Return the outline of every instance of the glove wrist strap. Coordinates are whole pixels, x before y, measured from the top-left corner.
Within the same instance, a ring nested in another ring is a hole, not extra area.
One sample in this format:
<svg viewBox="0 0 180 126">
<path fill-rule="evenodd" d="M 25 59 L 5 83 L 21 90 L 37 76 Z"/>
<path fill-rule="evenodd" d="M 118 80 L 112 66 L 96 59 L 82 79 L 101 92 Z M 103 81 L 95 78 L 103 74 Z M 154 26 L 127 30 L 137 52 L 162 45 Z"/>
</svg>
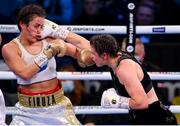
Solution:
<svg viewBox="0 0 180 126">
<path fill-rule="evenodd" d="M 129 104 L 130 98 L 124 97 L 125 96 L 120 96 L 119 99 L 119 107 L 122 108 L 126 109 L 130 109 Z"/>
<path fill-rule="evenodd" d="M 43 53 L 40 54 L 34 58 L 34 62 L 41 68 L 45 66 L 46 64 L 47 66 L 48 61 L 48 57 Z"/>
<path fill-rule="evenodd" d="M 54 32 L 52 36 L 56 37 L 54 38 L 58 38 L 64 40 L 65 40 L 69 33 L 69 31 L 65 29 L 59 27 L 57 31 Z"/>
</svg>

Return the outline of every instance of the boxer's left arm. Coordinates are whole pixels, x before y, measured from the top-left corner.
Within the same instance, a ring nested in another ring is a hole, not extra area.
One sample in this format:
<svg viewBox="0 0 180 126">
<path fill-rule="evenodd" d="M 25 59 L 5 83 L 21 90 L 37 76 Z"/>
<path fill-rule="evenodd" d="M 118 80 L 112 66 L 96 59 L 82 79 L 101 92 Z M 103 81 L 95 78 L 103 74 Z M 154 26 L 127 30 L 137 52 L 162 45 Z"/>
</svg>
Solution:
<svg viewBox="0 0 180 126">
<path fill-rule="evenodd" d="M 69 33 L 65 40 L 66 41 L 76 46 L 81 49 L 90 49 L 90 42 L 85 38 L 75 33 L 71 32 L 69 32 Z"/>
<path fill-rule="evenodd" d="M 81 49 L 90 49 L 90 44 L 88 40 L 81 36 L 75 33 L 71 32 L 66 29 L 61 27 L 57 24 L 49 20 L 45 19 L 44 23 L 44 27 L 41 33 L 41 39 L 48 37 L 52 37 L 57 39 L 61 39 L 70 43 L 76 46 Z"/>
<path fill-rule="evenodd" d="M 88 49 L 82 49 L 78 48 L 75 46 L 69 43 L 65 43 L 66 45 L 66 54 L 64 55 L 70 56 L 77 60 L 78 63 L 80 67 L 84 68 L 87 67 L 91 66 L 95 64 L 93 60 L 91 55 L 92 55 L 90 50 Z"/>
<path fill-rule="evenodd" d="M 81 49 L 83 50 L 77 49 L 76 55 L 77 61 L 80 67 L 84 68 L 87 67 L 94 65 L 95 63 L 93 60 L 91 54 L 92 56 L 92 54 L 91 50 L 87 49 Z"/>
</svg>

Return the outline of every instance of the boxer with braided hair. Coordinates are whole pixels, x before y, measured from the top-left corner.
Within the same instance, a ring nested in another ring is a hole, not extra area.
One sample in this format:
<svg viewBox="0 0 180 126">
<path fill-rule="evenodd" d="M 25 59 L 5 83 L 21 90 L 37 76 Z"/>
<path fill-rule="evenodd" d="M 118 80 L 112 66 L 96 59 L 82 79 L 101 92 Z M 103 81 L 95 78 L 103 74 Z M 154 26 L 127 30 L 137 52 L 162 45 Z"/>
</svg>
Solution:
<svg viewBox="0 0 180 126">
<path fill-rule="evenodd" d="M 2 52 L 3 57 L 6 63 L 9 67 L 11 71 L 15 74 L 17 78 L 17 82 L 19 86 L 18 93 L 19 102 L 15 106 L 16 110 L 18 114 L 13 115 L 13 118 L 11 124 L 14 125 L 80 125 L 80 123 L 77 119 L 73 111 L 72 105 L 70 101 L 64 94 L 61 84 L 57 78 L 55 55 L 60 56 L 68 55 L 78 59 L 77 57 L 77 53 L 90 48 L 89 41 L 82 37 L 74 33 L 69 32 L 66 30 L 59 28 L 56 30 L 52 30 L 54 27 L 54 23 L 50 21 L 45 19 L 45 10 L 40 6 L 35 4 L 27 5 L 21 9 L 18 15 L 18 27 L 20 32 L 19 36 L 15 38 L 7 44 L 3 45 Z M 49 31 L 49 34 L 45 33 Z M 48 28 L 47 23 L 49 26 Z"/>
<path fill-rule="evenodd" d="M 158 125 L 173 125 L 177 124 L 176 118 L 169 110 L 162 105 L 156 94 L 153 86 L 149 76 L 145 69 L 143 67 L 130 53 L 122 51 L 119 48 L 117 42 L 113 36 L 109 35 L 94 35 L 90 40 L 92 55 L 93 60 L 99 68 L 100 66 L 106 65 L 110 67 L 110 71 L 112 78 L 114 82 L 113 84 L 114 88 L 107 89 L 103 92 L 101 100 L 101 106 L 108 108 L 120 108 L 129 109 L 131 114 L 133 118 L 133 124 L 137 124 L 150 125 L 154 124 Z"/>
</svg>

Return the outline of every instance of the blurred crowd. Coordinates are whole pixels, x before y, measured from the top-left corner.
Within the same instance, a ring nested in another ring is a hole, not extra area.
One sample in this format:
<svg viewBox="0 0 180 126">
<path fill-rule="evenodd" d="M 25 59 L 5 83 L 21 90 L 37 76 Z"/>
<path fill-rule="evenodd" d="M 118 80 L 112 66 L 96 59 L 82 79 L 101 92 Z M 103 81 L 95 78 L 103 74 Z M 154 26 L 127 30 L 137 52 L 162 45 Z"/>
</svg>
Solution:
<svg viewBox="0 0 180 126">
<path fill-rule="evenodd" d="M 30 3 L 36 3 L 42 5 L 46 10 L 47 14 L 47 18 L 61 25 L 126 25 L 127 21 L 127 3 L 131 0 L 1 0 L 0 9 L 0 24 L 16 24 L 16 15 L 19 9 L 23 6 Z M 136 6 L 135 13 L 135 21 L 136 25 L 180 25 L 180 0 L 133 0 Z M 100 105 L 100 99 L 103 91 L 106 89 L 111 87 L 111 81 L 92 81 L 88 80 L 84 81 L 72 81 L 68 80 L 61 82 L 64 88 L 65 93 L 71 100 L 74 105 Z M 165 66 L 160 64 L 164 64 L 164 61 L 160 62 L 156 57 L 155 60 L 151 59 L 154 64 L 148 61 L 152 57 L 152 54 L 155 54 L 159 51 L 150 52 L 153 44 L 155 45 L 158 43 L 172 43 L 177 44 L 180 40 L 180 36 L 176 34 L 166 35 L 137 35 L 136 46 L 135 54 L 139 55 L 138 59 L 142 58 L 141 61 L 144 66 L 150 71 L 166 71 Z M 129 120 L 128 115 L 109 115 L 105 116 L 101 115 L 91 115 L 93 116 L 78 115 L 78 118 L 84 123 L 92 122 L 95 124 L 101 124 L 99 125 L 108 124 L 128 124 Z M 78 66 L 77 61 L 69 57 L 57 58 L 56 57 L 57 65 L 57 71 L 97 71 L 104 72 L 108 69 L 106 67 L 98 68 L 96 66 L 92 66 L 87 68 L 82 68 Z M 6 106 L 14 106 L 18 99 L 16 94 L 17 90 L 16 80 L 0 80 L 0 87 L 4 93 L 6 102 Z M 158 88 L 158 82 L 154 82 L 160 98 L 168 105 L 173 103 L 167 99 L 167 90 L 162 90 Z M 10 33 L 1 33 L 2 41 L 1 46 L 9 41 L 17 35 L 16 33 L 8 34 Z M 119 42 L 119 46 L 123 48 L 122 43 L 126 36 L 122 35 L 114 35 Z M 3 59 L 0 54 L 1 63 L 0 70 L 8 70 L 7 66 L 3 63 Z M 179 50 L 178 53 L 174 55 L 170 57 L 175 57 L 177 65 L 180 62 L 177 58 L 177 54 L 180 54 Z M 92 35 L 82 35 L 89 39 Z M 175 95 L 180 96 L 180 88 Z M 7 122 L 11 120 L 9 116 L 7 118 Z M 122 116 L 120 120 L 118 116 Z M 163 55 L 162 53 L 157 55 Z M 180 44 L 177 46 L 180 47 Z M 114 119 L 111 117 L 114 116 Z M 145 50 L 147 51 L 145 54 Z"/>
<path fill-rule="evenodd" d="M 19 9 L 23 6 L 30 3 L 35 3 L 39 4 L 45 8 L 47 13 L 47 18 L 55 22 L 60 25 L 126 25 L 127 21 L 127 13 L 128 15 L 127 3 L 132 1 L 130 0 L 12 0 L 14 1 L 8 0 L 2 0 L 0 6 L 0 18 L 1 16 L 0 24 L 16 24 L 16 16 Z M 178 16 L 180 13 L 180 2 L 177 0 L 131 0 L 136 4 L 135 11 L 135 21 L 136 25 L 178 25 L 180 21 L 180 17 Z M 143 41 L 143 43 L 157 42 L 161 42 L 169 40 L 174 41 L 178 41 L 177 37 L 172 35 L 167 37 L 163 37 L 159 36 L 152 37 L 149 35 L 141 35 L 140 37 Z M 8 40 L 14 37 L 12 35 L 4 38 L 4 43 L 10 41 Z"/>
<path fill-rule="evenodd" d="M 1 18 L 1 23 L 14 23 L 15 21 L 15 17 L 19 9 L 23 6 L 30 3 L 35 3 L 39 4 L 45 8 L 47 12 L 48 16 L 47 17 L 52 20 L 59 24 L 74 24 L 97 25 L 111 25 L 124 24 L 127 6 L 127 3 L 131 1 L 129 0 L 44 0 L 12 0 L 14 1 L 8 0 L 2 0 L 1 3 L 0 13 L 3 18 Z M 136 5 L 137 13 L 137 24 L 142 25 L 160 24 L 171 25 L 177 24 L 179 22 L 178 15 L 177 17 L 179 10 L 180 6 L 180 2 L 177 0 L 133 0 L 132 3 L 133 1 Z"/>
</svg>

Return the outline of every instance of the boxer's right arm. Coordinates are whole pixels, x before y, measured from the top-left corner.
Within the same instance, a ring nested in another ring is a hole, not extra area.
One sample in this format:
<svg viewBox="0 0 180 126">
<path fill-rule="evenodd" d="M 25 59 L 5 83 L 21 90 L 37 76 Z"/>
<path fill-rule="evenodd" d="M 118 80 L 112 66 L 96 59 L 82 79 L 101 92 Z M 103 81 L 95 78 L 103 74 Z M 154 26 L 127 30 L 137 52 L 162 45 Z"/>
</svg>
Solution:
<svg viewBox="0 0 180 126">
<path fill-rule="evenodd" d="M 12 71 L 17 75 L 25 80 L 26 80 L 33 77 L 39 70 L 39 68 L 35 63 L 27 64 L 22 60 L 21 55 L 22 55 L 16 43 L 12 41 L 8 43 L 4 45 L 3 44 L 2 51 L 2 55 L 5 62 L 8 66 L 11 71 Z"/>
<path fill-rule="evenodd" d="M 92 55 L 91 51 L 87 49 L 83 49 L 81 50 L 77 49 L 77 55 L 76 53 L 77 57 L 76 56 L 77 60 L 77 61 L 80 67 L 84 68 L 87 67 L 94 65 L 95 63 L 93 60 L 91 55 Z"/>
<path fill-rule="evenodd" d="M 2 50 L 2 55 L 5 62 L 7 64 L 11 71 L 12 71 L 17 75 L 24 79 L 25 80 L 27 80 L 31 78 L 38 72 L 39 72 L 40 66 L 44 65 L 43 64 L 43 62 L 47 62 L 45 61 L 41 62 L 39 58 L 39 62 L 38 60 L 36 61 L 41 63 L 38 63 L 32 63 L 28 64 L 23 61 L 25 60 L 22 60 L 21 55 L 22 55 L 21 52 L 18 47 L 16 43 L 11 41 L 12 42 L 6 43 L 8 44 L 3 45 Z M 58 45 L 52 45 L 53 49 L 51 48 L 53 50 L 47 50 L 46 56 L 44 53 L 44 56 L 41 58 L 46 57 L 47 60 L 51 58 L 52 54 L 54 55 L 62 52 L 63 48 L 61 50 L 61 46 L 55 47 Z M 48 53 L 49 55 L 48 57 L 47 55 Z M 55 52 L 52 51 L 56 50 L 55 51 Z M 40 65 L 38 66 L 37 64 L 38 64 Z M 40 55 L 39 57 L 41 57 Z"/>
</svg>

